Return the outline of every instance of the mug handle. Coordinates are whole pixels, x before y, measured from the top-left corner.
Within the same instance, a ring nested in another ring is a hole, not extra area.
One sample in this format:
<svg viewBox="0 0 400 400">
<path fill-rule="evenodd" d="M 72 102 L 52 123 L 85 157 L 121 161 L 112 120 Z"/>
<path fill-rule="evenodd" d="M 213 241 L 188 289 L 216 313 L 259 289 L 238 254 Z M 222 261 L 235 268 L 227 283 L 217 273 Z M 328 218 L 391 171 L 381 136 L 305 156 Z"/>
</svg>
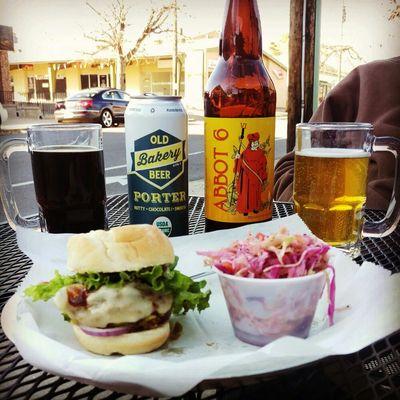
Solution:
<svg viewBox="0 0 400 400">
<path fill-rule="evenodd" d="M 380 152 L 387 151 L 392 153 L 395 158 L 395 175 L 393 191 L 388 209 L 385 217 L 381 221 L 375 222 L 365 221 L 362 232 L 363 237 L 382 237 L 390 235 L 395 230 L 399 223 L 400 219 L 400 139 L 395 137 L 386 136 L 382 137 L 375 137 L 372 146 L 372 152 Z"/>
<path fill-rule="evenodd" d="M 21 216 L 16 202 L 10 177 L 9 160 L 11 155 L 16 152 L 28 152 L 28 144 L 26 139 L 15 138 L 4 141 L 0 146 L 0 196 L 3 206 L 5 214 L 9 224 L 14 231 L 17 225 L 26 228 L 39 229 L 38 219 L 29 220 Z"/>
</svg>

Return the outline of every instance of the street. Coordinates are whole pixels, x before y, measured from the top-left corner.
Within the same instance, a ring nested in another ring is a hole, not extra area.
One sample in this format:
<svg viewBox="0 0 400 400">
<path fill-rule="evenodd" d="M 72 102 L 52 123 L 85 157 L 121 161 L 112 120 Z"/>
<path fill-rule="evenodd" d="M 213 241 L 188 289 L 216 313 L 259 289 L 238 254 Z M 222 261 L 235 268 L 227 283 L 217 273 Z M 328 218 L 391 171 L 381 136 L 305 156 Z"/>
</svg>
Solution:
<svg viewBox="0 0 400 400">
<path fill-rule="evenodd" d="M 120 126 L 121 127 L 104 130 L 104 152 L 106 175 L 106 188 L 108 197 L 109 195 L 127 193 L 124 127 Z M 20 152 L 13 155 L 10 162 L 11 177 L 14 192 L 18 207 L 21 215 L 28 216 L 37 213 L 37 209 L 32 179 L 32 175 L 29 154 Z M 203 127 L 202 121 L 190 120 L 189 125 L 189 190 L 191 195 L 203 195 L 204 163 Z M 275 144 L 275 160 L 281 158 L 286 152 L 286 139 L 281 138 L 277 138 Z M 23 139 L 26 135 L 22 133 L 17 135 L 0 136 L 0 143 L 5 140 L 18 137 Z M 0 212 L 0 223 L 6 221 L 2 206 Z"/>
</svg>

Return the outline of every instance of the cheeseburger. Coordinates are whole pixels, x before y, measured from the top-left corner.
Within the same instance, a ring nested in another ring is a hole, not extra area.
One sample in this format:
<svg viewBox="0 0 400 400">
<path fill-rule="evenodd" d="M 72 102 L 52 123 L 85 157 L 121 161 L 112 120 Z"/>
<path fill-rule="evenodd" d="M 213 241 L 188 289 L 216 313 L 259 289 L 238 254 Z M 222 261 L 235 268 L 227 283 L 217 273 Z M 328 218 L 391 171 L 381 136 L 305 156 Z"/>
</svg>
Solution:
<svg viewBox="0 0 400 400">
<path fill-rule="evenodd" d="M 130 225 L 111 229 L 107 231 L 98 230 L 72 236 L 67 243 L 68 258 L 66 266 L 76 274 L 63 276 L 56 271 L 53 280 L 26 288 L 25 294 L 35 300 L 48 300 L 52 298 L 66 320 L 71 323 L 76 337 L 83 347 L 94 353 L 108 355 L 113 353 L 128 354 L 146 353 L 154 350 L 165 344 L 170 332 L 169 320 L 171 313 L 183 314 L 192 309 L 202 310 L 208 307 L 210 291 L 202 291 L 206 281 L 195 282 L 175 269 L 177 262 L 170 240 L 158 229 L 151 225 Z"/>
</svg>

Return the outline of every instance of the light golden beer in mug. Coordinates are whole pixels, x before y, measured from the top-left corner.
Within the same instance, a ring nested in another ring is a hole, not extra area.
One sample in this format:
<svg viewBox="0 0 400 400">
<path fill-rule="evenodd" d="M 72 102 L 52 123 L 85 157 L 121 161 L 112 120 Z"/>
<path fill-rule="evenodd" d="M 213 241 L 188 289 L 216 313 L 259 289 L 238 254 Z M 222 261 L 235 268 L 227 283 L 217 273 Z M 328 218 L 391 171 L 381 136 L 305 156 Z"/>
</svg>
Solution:
<svg viewBox="0 0 400 400">
<path fill-rule="evenodd" d="M 360 149 L 332 148 L 320 148 L 310 147 L 295 152 L 294 202 L 296 211 L 303 219 L 315 235 L 330 244 L 336 246 L 344 246 L 359 241 L 363 220 L 363 209 L 366 199 L 366 189 L 368 165 L 370 153 Z"/>
<path fill-rule="evenodd" d="M 336 122 L 318 123 L 318 122 L 296 124 L 296 131 L 294 185 L 293 195 L 295 210 L 315 235 L 328 243 L 345 251 L 354 257 L 360 256 L 362 237 L 383 237 L 391 234 L 400 222 L 400 140 L 394 137 L 374 137 L 372 125 L 368 123 L 352 122 Z M 369 157 L 376 152 L 391 152 L 395 157 L 394 186 L 391 200 L 385 218 L 379 221 L 364 220 L 364 206 L 366 202 L 366 194 Z"/>
</svg>

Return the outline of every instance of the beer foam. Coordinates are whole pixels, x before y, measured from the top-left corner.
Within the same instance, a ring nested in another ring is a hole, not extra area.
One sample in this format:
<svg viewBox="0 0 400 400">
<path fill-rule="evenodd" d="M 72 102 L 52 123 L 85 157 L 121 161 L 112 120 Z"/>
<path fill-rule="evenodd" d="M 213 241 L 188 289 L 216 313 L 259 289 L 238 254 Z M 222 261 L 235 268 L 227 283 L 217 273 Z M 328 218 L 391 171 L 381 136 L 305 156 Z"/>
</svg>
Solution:
<svg viewBox="0 0 400 400">
<path fill-rule="evenodd" d="M 295 155 L 300 156 L 308 157 L 331 158 L 368 158 L 371 154 L 361 149 L 355 149 L 333 148 L 308 148 L 300 151 L 295 151 Z"/>
<path fill-rule="evenodd" d="M 36 148 L 33 149 L 34 152 L 45 152 L 50 153 L 48 152 L 55 153 L 60 152 L 64 153 L 68 153 L 87 152 L 99 151 L 101 150 L 97 148 L 92 146 L 78 145 L 51 145 L 47 146 L 44 146 Z"/>
</svg>

